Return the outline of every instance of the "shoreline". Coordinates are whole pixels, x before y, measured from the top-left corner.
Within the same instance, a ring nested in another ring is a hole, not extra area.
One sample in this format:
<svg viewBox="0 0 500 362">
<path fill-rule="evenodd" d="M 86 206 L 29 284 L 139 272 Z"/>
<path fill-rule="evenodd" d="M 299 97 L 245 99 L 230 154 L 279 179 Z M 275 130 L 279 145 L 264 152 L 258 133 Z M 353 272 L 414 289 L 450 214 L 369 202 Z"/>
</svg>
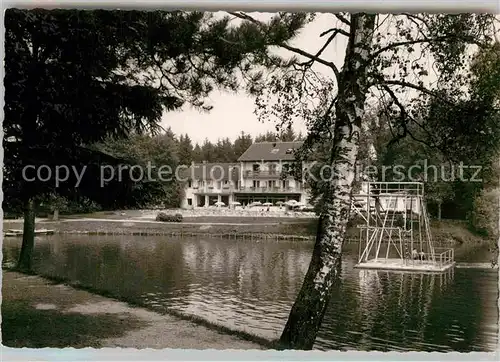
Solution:
<svg viewBox="0 0 500 362">
<path fill-rule="evenodd" d="M 231 239 L 264 239 L 310 241 L 314 239 L 315 234 L 311 232 L 311 228 L 316 226 L 314 221 L 296 223 L 292 222 L 281 222 L 273 220 L 264 220 L 257 222 L 240 218 L 238 222 L 213 222 L 209 219 L 202 222 L 192 222 L 188 221 L 178 222 L 164 222 L 152 220 L 136 219 L 106 219 L 80 218 L 78 219 L 62 219 L 58 221 L 40 220 L 36 223 L 36 228 L 53 230 L 55 234 L 96 235 L 126 235 L 149 236 L 194 237 L 198 236 L 209 237 L 221 237 Z M 3 226 L 4 232 L 9 229 L 20 229 L 19 221 L 13 222 L 4 219 Z"/>
<path fill-rule="evenodd" d="M 273 349 L 277 342 L 244 331 L 231 329 L 196 316 L 182 313 L 172 310 L 163 310 L 159 311 L 128 298 L 118 297 L 107 291 L 100 290 L 73 282 L 67 279 L 37 274 L 33 272 L 24 272 L 11 268 L 2 267 L 2 271 L 10 282 L 4 284 L 2 311 L 12 298 L 12 288 L 20 292 L 21 287 L 11 280 L 16 275 L 22 278 L 34 280 L 38 284 L 45 284 L 47 289 L 64 288 L 71 293 L 87 293 L 86 299 L 98 300 L 99 304 L 106 302 L 110 310 L 127 310 L 129 315 L 134 311 L 140 314 L 147 314 L 155 316 L 151 322 L 157 330 L 158 319 L 167 318 L 173 323 L 178 324 L 178 328 L 189 328 L 197 336 L 191 340 L 185 337 L 185 333 L 180 333 L 179 337 L 181 341 L 175 341 L 175 346 L 164 345 L 160 346 L 143 345 L 139 347 L 135 341 L 129 342 L 127 346 L 120 342 L 120 337 L 111 339 L 111 345 L 101 345 L 97 343 L 94 347 L 156 348 L 194 348 L 181 346 L 186 343 L 192 344 L 199 339 L 203 343 L 208 338 L 213 339 L 216 346 L 205 346 L 205 348 L 216 349 L 225 349 L 234 348 L 236 343 L 238 349 Z M 44 299 L 51 298 L 47 295 L 42 296 L 38 295 L 36 299 Z M 121 339 L 131 340 L 123 335 Z M 38 305 L 47 305 L 46 300 L 45 303 L 38 303 Z M 30 298 L 32 304 L 37 301 Z M 7 346 L 19 348 L 24 346 Z M 146 335 L 146 339 L 154 338 Z M 2 312 L 3 320 L 6 318 Z M 81 307 L 87 306 L 81 303 Z M 107 314 L 106 310 L 101 314 Z M 138 333 L 141 334 L 140 326 Z"/>
<path fill-rule="evenodd" d="M 317 219 L 288 219 L 268 217 L 252 217 L 202 216 L 186 218 L 181 222 L 167 222 L 157 221 L 153 218 L 135 217 L 121 217 L 107 218 L 94 218 L 81 216 L 62 218 L 56 221 L 45 219 L 38 219 L 35 223 L 35 228 L 52 230 L 57 234 L 94 235 L 120 235 L 190 237 L 220 237 L 232 239 L 243 239 L 260 238 L 265 239 L 314 241 L 316 236 Z M 435 222 L 432 226 L 432 236 L 436 245 L 459 246 L 466 244 L 473 245 L 480 243 L 491 242 L 491 240 L 472 234 L 462 223 L 453 221 Z M 359 231 L 355 224 L 347 227 L 346 242 L 354 241 L 359 239 Z M 10 229 L 21 229 L 22 218 L 15 220 L 3 220 L 3 226 L 4 232 Z"/>
<path fill-rule="evenodd" d="M 144 221 L 140 222 L 130 219 L 103 220 L 87 219 L 82 218 L 77 220 L 68 219 L 59 221 L 38 221 L 37 227 L 42 226 L 51 228 L 50 224 L 59 227 L 57 234 L 104 235 L 160 235 L 195 236 L 203 233 L 211 238 L 217 238 L 221 236 L 214 232 L 223 228 L 227 230 L 236 230 L 231 234 L 226 234 L 241 240 L 243 235 L 251 235 L 247 238 L 263 237 L 264 234 L 244 234 L 240 231 L 244 228 L 255 231 L 261 231 L 266 228 L 270 231 L 282 228 L 294 230 L 298 228 L 297 223 L 249 223 L 229 224 L 225 223 L 213 224 L 208 228 L 204 228 L 211 223 L 178 223 L 150 222 Z M 171 316 L 221 334 L 259 345 L 259 348 L 273 349 L 276 342 L 244 331 L 231 329 L 215 323 L 210 322 L 198 316 L 185 314 L 172 310 L 156 310 L 150 306 L 142 304 L 138 301 L 111 294 L 110 292 L 79 284 L 70 280 L 47 275 L 42 275 L 31 273 L 23 273 L 28 276 L 36 276 L 49 281 L 54 285 L 64 285 L 81 291 L 85 291 L 97 296 L 113 299 L 117 303 L 125 303 L 132 308 L 143 309 L 155 314 Z M 467 263 L 465 259 L 456 264 L 458 268 L 472 268 L 489 269 L 486 262 L 483 262 L 484 256 L 476 260 Z M 474 254 L 474 248 L 484 248 L 485 240 L 482 244 L 470 241 L 461 245 L 455 244 L 463 249 L 461 254 L 465 255 Z M 149 224 L 153 230 L 137 231 L 139 226 Z M 192 235 L 182 228 L 190 228 L 199 232 Z M 315 238 L 311 235 L 307 236 L 296 236 L 297 238 L 302 237 L 301 241 L 306 241 L 306 238 Z M 5 272 L 15 272 L 14 268 L 2 267 Z M 290 240 L 284 234 L 282 239 L 277 238 L 276 240 Z M 275 239 L 276 235 L 266 237 L 271 240 Z M 86 230 L 73 230 L 77 226 Z M 301 227 L 307 226 L 307 223 L 302 223 Z M 4 229 L 8 222 L 4 220 Z M 499 269 L 497 267 L 490 270 Z M 126 345 L 116 346 L 121 347 Z"/>
<path fill-rule="evenodd" d="M 45 219 L 37 219 L 36 228 L 52 230 L 58 235 L 149 236 L 180 238 L 198 237 L 210 239 L 220 238 L 234 240 L 260 240 L 309 243 L 314 243 L 316 237 L 317 219 L 293 219 L 266 217 L 253 217 L 201 216 L 186 218 L 181 222 L 163 222 L 144 218 L 136 210 L 135 214 L 124 215 L 114 212 L 112 217 L 101 214 L 102 218 L 89 217 L 90 215 L 80 215 L 64 217 L 57 221 Z M 453 247 L 456 251 L 454 259 L 458 262 L 490 262 L 498 259 L 494 249 L 495 242 L 471 233 L 463 221 L 446 220 L 439 222 L 435 221 L 431 225 L 433 238 L 435 246 Z M 359 242 L 359 231 L 355 225 L 350 225 L 347 230 L 345 245 Z M 20 229 L 20 220 L 4 220 L 3 224 L 4 232 L 9 229 Z M 7 240 L 19 239 L 19 236 L 10 236 Z"/>
</svg>

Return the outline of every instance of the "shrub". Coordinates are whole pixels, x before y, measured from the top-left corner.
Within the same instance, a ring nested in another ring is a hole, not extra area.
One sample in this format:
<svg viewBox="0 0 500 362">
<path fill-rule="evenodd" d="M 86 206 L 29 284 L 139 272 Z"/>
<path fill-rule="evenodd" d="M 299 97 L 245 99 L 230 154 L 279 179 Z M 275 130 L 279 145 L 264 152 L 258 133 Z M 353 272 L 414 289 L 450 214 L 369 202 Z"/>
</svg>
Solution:
<svg viewBox="0 0 500 362">
<path fill-rule="evenodd" d="M 498 222 L 499 208 L 498 201 L 499 191 L 494 189 L 484 190 L 474 201 L 474 208 L 469 217 L 469 221 L 474 231 L 482 235 L 494 238 L 498 238 Z"/>
<path fill-rule="evenodd" d="M 178 213 L 173 215 L 172 214 L 168 214 L 163 212 L 159 212 L 156 218 L 156 221 L 169 222 L 182 222 L 183 220 L 183 215 Z"/>
<path fill-rule="evenodd" d="M 312 207 L 305 207 L 303 208 L 299 211 L 306 212 L 315 212 L 315 209 Z"/>
</svg>

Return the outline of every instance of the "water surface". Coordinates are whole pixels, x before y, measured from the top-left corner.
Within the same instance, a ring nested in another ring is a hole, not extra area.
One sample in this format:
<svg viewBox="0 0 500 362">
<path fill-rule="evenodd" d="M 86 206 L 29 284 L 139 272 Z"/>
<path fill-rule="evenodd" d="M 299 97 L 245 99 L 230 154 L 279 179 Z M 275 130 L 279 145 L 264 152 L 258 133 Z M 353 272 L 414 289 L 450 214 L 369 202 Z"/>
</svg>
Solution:
<svg viewBox="0 0 500 362">
<path fill-rule="evenodd" d="M 310 260 L 312 243 L 304 242 L 208 239 L 184 239 L 164 237 L 113 236 L 82 236 L 57 235 L 36 239 L 34 270 L 43 275 L 68 278 L 72 281 L 111 293 L 159 311 L 170 309 L 187 314 L 195 315 L 230 328 L 249 332 L 271 339 L 278 338 L 301 285 Z M 408 274 L 354 269 L 356 252 L 344 255 L 341 281 L 336 286 L 315 346 L 316 349 L 430 351 L 491 351 L 496 349 L 498 316 L 498 271 L 483 269 L 457 269 L 442 275 Z M 4 239 L 4 263 L 10 263 L 18 258 L 20 239 Z"/>
</svg>

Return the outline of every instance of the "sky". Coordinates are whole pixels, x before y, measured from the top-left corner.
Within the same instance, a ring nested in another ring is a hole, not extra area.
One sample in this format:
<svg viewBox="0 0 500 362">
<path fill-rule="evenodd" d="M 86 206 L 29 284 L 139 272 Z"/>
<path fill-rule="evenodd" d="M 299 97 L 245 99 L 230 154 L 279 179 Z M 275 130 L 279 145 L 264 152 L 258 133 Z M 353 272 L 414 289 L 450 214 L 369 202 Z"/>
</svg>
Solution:
<svg viewBox="0 0 500 362">
<path fill-rule="evenodd" d="M 197 110 L 188 108 L 173 112 L 164 113 L 161 124 L 165 128 L 171 127 L 174 133 L 178 135 L 187 133 L 195 143 L 202 143 L 206 139 L 213 142 L 226 137 L 233 140 L 243 131 L 253 136 L 270 131 L 275 131 L 275 122 L 261 123 L 254 113 L 255 107 L 254 99 L 242 92 L 236 94 L 224 92 L 214 91 L 209 98 L 210 103 L 214 108 L 208 113 L 201 113 Z M 322 47 L 329 35 L 320 38 L 321 33 L 331 28 L 348 27 L 332 14 L 317 14 L 316 20 L 305 27 L 289 45 L 299 48 L 311 54 L 315 54 Z M 340 71 L 342 67 L 347 43 L 347 37 L 339 34 L 335 38 L 322 54 L 320 58 L 334 63 Z M 397 35 L 394 31 L 394 17 L 381 15 L 378 19 L 377 31 L 390 36 L 385 40 L 392 43 Z M 432 88 L 432 84 L 437 81 L 436 70 L 428 66 L 433 63 L 429 55 L 423 58 L 428 67 L 429 75 L 424 77 L 412 75 L 406 80 L 412 83 L 422 80 L 426 87 Z M 324 76 L 334 78 L 333 70 L 316 62 L 312 69 Z M 418 92 L 406 89 L 404 93 L 397 96 L 403 104 L 409 102 Z M 307 134 L 307 128 L 304 121 L 299 120 L 294 123 L 292 128 L 298 133 Z M 397 63 L 393 62 L 392 66 L 386 68 L 384 72 L 388 78 L 399 72 Z M 269 20 L 273 14 L 267 13 L 248 13 L 253 17 L 262 21 Z M 422 58 L 419 50 L 415 50 L 412 54 L 408 53 L 404 56 L 411 60 Z M 281 48 L 276 52 L 283 57 L 295 55 L 296 54 Z M 413 24 L 409 23 L 413 32 L 420 31 Z M 228 14 L 219 11 L 216 16 Z"/>
<path fill-rule="evenodd" d="M 207 138 L 211 141 L 227 137 L 233 140 L 243 131 L 254 136 L 267 131 L 276 131 L 274 122 L 263 123 L 259 121 L 254 113 L 254 99 L 243 93 L 237 94 L 217 91 L 212 93 L 209 99 L 214 108 L 208 113 L 201 113 L 195 109 L 186 108 L 180 111 L 164 113 L 161 124 L 165 128 L 170 127 L 175 134 L 183 134 L 187 133 L 194 142 L 202 143 Z M 339 21 L 331 14 L 320 14 L 313 23 L 308 24 L 294 41 L 289 44 L 298 47 L 314 54 L 323 44 L 326 39 L 318 37 L 321 32 L 333 26 L 339 26 Z M 339 34 L 328 49 L 331 54 L 324 54 L 323 58 L 334 62 L 340 67 L 343 61 L 345 45 L 344 37 Z M 294 131 L 306 134 L 307 128 L 304 122 L 298 121 L 293 126 Z M 258 13 L 250 13 L 253 17 L 263 20 L 268 19 L 272 14 Z M 319 64 L 317 70 L 325 75 L 332 71 Z M 292 54 L 284 49 L 283 55 Z"/>
</svg>

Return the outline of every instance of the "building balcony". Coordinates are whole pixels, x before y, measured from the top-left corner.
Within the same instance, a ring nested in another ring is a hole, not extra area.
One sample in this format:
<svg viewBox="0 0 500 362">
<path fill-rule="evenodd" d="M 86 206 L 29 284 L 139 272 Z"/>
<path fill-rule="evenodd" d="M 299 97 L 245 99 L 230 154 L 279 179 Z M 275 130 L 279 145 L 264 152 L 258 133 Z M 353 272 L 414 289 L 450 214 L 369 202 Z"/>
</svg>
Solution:
<svg viewBox="0 0 500 362">
<path fill-rule="evenodd" d="M 196 194 L 228 194 L 235 191 L 235 187 L 228 185 L 224 185 L 219 188 L 220 187 L 210 186 L 204 186 L 194 187 L 193 189 L 193 193 Z"/>
<path fill-rule="evenodd" d="M 235 191 L 235 192 L 240 193 L 281 193 L 285 194 L 294 193 L 300 193 L 304 191 L 302 188 L 298 187 L 285 187 L 287 188 L 279 187 L 241 187 L 240 189 Z"/>
<path fill-rule="evenodd" d="M 282 177 L 282 172 L 274 171 L 252 171 L 248 170 L 243 172 L 245 173 L 243 174 L 244 178 L 253 178 L 260 179 L 264 178 L 269 179 L 278 179 Z"/>
</svg>

